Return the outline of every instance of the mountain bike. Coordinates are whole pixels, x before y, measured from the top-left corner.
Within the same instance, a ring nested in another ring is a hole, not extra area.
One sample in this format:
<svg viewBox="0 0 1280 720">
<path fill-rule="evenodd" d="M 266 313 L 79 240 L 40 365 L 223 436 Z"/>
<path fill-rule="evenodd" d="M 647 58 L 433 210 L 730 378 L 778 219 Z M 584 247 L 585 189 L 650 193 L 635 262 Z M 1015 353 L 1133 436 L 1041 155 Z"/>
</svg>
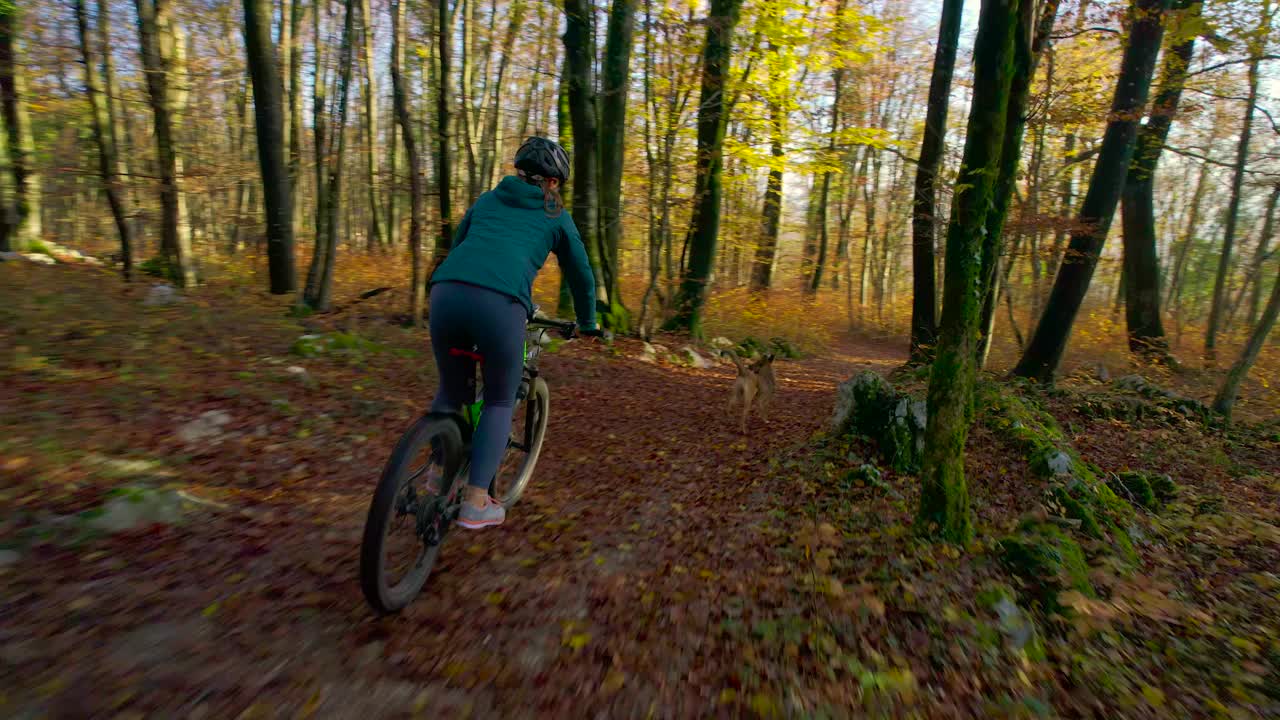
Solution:
<svg viewBox="0 0 1280 720">
<path fill-rule="evenodd" d="M 380 614 L 396 613 L 410 603 L 426 584 L 448 532 L 461 511 L 473 437 L 483 410 L 482 358 L 474 348 L 449 348 L 449 354 L 466 356 L 476 361 L 476 376 L 472 378 L 475 401 L 456 413 L 427 413 L 416 420 L 398 442 L 382 472 L 369 509 L 362 540 L 360 570 L 362 590 L 370 606 Z M 577 336 L 576 323 L 535 317 L 526 324 L 522 378 L 517 394 L 512 430 L 503 459 L 488 491 L 509 510 L 524 492 L 541 452 L 549 415 L 549 389 L 537 371 L 537 359 L 553 331 L 568 341 Z M 439 478 L 439 495 L 428 492 L 427 477 Z"/>
</svg>

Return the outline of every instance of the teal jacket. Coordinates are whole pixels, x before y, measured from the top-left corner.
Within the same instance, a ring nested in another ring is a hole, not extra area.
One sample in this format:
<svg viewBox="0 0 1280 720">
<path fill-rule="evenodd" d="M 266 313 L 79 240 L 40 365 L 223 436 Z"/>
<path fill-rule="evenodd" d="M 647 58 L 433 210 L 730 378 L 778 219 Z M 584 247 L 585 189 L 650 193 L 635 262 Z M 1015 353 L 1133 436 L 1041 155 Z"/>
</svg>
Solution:
<svg viewBox="0 0 1280 720">
<path fill-rule="evenodd" d="M 583 330 L 596 327 L 595 281 L 583 242 L 569 213 L 564 211 L 556 217 L 547 217 L 542 189 L 513 176 L 507 176 L 492 190 L 481 195 L 463 218 L 455 234 L 451 250 L 431 278 L 431 284 L 450 281 L 461 282 L 493 290 L 517 299 L 532 313 L 531 286 L 550 252 L 555 253 L 572 291 L 577 323 Z"/>
</svg>

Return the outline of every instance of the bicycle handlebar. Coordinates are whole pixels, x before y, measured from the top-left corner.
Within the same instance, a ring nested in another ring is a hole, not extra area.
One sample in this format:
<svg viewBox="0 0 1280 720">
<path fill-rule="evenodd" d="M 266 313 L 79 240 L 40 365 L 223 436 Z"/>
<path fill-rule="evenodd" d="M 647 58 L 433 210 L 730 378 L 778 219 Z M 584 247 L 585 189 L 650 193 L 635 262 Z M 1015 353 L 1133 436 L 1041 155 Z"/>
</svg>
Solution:
<svg viewBox="0 0 1280 720">
<path fill-rule="evenodd" d="M 528 326 L 533 327 L 543 327 L 558 330 L 568 339 L 575 337 L 578 333 L 576 322 L 570 321 L 564 321 L 546 318 L 539 318 L 535 317 L 528 321 Z"/>
<path fill-rule="evenodd" d="M 543 327 L 558 330 L 567 339 L 573 339 L 580 336 L 603 338 L 607 341 L 611 341 L 613 336 L 605 329 L 585 330 L 580 330 L 575 322 L 535 317 L 528 321 L 528 327 Z"/>
</svg>

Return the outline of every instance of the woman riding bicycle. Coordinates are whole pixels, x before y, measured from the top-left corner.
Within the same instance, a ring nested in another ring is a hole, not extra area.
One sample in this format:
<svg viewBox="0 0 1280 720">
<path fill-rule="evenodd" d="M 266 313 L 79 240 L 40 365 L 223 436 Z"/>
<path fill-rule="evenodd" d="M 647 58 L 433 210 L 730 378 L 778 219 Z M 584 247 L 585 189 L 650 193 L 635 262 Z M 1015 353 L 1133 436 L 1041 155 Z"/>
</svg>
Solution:
<svg viewBox="0 0 1280 720">
<path fill-rule="evenodd" d="M 527 139 L 514 156 L 517 175 L 504 177 L 495 189 L 481 195 L 460 222 L 449 253 L 431 278 L 429 326 L 440 382 L 431 412 L 456 412 L 473 400 L 470 382 L 475 377 L 474 358 L 450 350 L 476 348 L 483 359 L 483 411 L 473 438 L 467 494 L 457 523 L 466 529 L 479 529 L 503 523 L 505 508 L 487 493 L 506 449 L 523 365 L 524 328 L 533 311 L 531 287 L 548 254 L 554 252 L 571 288 L 578 327 L 586 333 L 596 333 L 594 278 L 583 242 L 570 215 L 565 211 L 558 191 L 569 175 L 569 159 L 563 147 L 547 138 L 534 137 Z M 433 477 L 428 490 L 438 493 L 440 480 Z"/>
</svg>

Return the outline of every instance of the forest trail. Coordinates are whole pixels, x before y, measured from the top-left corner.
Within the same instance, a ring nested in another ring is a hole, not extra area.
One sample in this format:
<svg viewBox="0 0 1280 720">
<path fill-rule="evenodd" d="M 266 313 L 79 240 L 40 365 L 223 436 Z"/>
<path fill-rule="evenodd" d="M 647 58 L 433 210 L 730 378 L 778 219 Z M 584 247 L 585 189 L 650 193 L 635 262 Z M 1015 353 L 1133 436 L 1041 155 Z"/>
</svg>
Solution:
<svg viewBox="0 0 1280 720">
<path fill-rule="evenodd" d="M 822 436 L 838 383 L 865 368 L 888 375 L 904 358 L 889 344 L 849 341 L 818 357 L 777 363 L 779 389 L 770 418 L 744 438 L 724 409 L 733 377 L 728 364 L 705 370 L 641 361 L 638 341 L 568 343 L 542 357 L 552 408 L 547 444 L 528 492 L 501 528 L 450 535 L 427 590 L 398 617 L 375 618 L 358 589 L 358 545 L 373 487 L 396 439 L 429 402 L 435 379 L 424 333 L 392 323 L 404 300 L 389 292 L 335 315 L 296 318 L 288 302 L 230 280 L 173 297 L 98 270 L 4 262 L 0 274 L 0 717 L 382 718 L 387 717 L 991 717 L 1274 717 L 1280 653 L 1276 560 L 1280 555 L 1280 468 L 1274 428 L 1217 429 L 1168 413 L 1127 421 L 1091 409 L 1136 401 L 1113 386 L 1083 381 L 1035 397 L 1101 473 L 1138 469 L 1172 476 L 1178 497 L 1159 510 L 1133 514 L 1136 560 L 1120 562 L 1106 542 L 1080 537 L 1095 597 L 1064 591 L 1048 596 L 1070 608 L 1046 613 L 1037 594 L 1063 578 L 1051 568 L 1026 579 L 1011 573 L 1001 544 L 1029 519 L 1044 517 L 1045 484 L 989 419 L 974 424 L 965 466 L 979 532 L 965 549 L 922 541 L 913 530 L 920 479 L 894 470 L 866 438 Z M 921 372 L 896 377 L 900 389 L 923 393 Z M 340 296 L 353 297 L 372 284 L 359 277 Z"/>
<path fill-rule="evenodd" d="M 121 380 L 120 364 L 70 342 L 53 362 L 65 375 L 8 383 L 0 397 L 10 409 L 23 404 L 33 433 L 45 418 L 77 436 L 82 451 L 114 441 L 118 454 L 167 459 L 159 477 L 226 506 L 204 508 L 179 525 L 155 525 L 74 544 L 40 544 L 10 567 L 0 642 L 8 668 L 23 667 L 0 685 L 12 706 L 59 715 L 95 714 L 122 707 L 190 717 L 377 717 L 456 712 L 482 717 L 691 716 L 738 709 L 744 645 L 720 628 L 782 592 L 770 538 L 759 530 L 770 515 L 770 465 L 804 442 L 831 417 L 835 385 L 860 368 L 887 371 L 902 360 L 886 347 L 854 345 L 826 357 L 777 362 L 779 387 L 770 418 L 742 437 L 725 409 L 733 366 L 701 370 L 640 362 L 637 341 L 619 340 L 616 351 L 587 342 L 570 343 L 541 361 L 553 408 L 546 445 L 531 486 L 504 526 L 476 533 L 454 530 L 425 592 L 400 616 L 377 620 L 359 594 L 357 558 L 361 530 L 376 477 L 398 434 L 434 390 L 426 376 L 396 369 L 427 360 L 373 356 L 361 368 L 307 361 L 308 384 L 284 379 L 268 394 L 252 393 L 248 374 L 203 366 L 190 338 L 178 337 L 162 391 L 147 389 L 141 406 L 102 387 Z M 75 455 L 49 471 L 80 490 L 61 500 L 38 491 L 19 498 L 18 506 L 81 508 L 94 495 L 83 487 L 96 456 Z M 225 437 L 184 445 L 172 437 L 172 413 L 191 417 L 212 410 L 232 416 Z M 208 331 L 220 307 L 153 309 L 157 333 L 177 320 Z M 221 349 L 243 366 L 272 341 L 247 340 L 263 328 L 238 324 L 245 353 Z M 6 467 L 46 488 L 51 475 L 6 451 Z M 71 273 L 71 290 L 33 303 L 74 303 L 95 285 Z M 94 338 L 100 318 L 49 331 L 54 338 Z M 304 429 L 275 438 L 284 424 L 267 422 L 285 405 Z M 71 369 L 117 364 L 116 372 L 71 373 Z M 384 402 L 356 397 L 375 386 Z M 190 378 L 168 376 L 185 364 Z"/>
</svg>

